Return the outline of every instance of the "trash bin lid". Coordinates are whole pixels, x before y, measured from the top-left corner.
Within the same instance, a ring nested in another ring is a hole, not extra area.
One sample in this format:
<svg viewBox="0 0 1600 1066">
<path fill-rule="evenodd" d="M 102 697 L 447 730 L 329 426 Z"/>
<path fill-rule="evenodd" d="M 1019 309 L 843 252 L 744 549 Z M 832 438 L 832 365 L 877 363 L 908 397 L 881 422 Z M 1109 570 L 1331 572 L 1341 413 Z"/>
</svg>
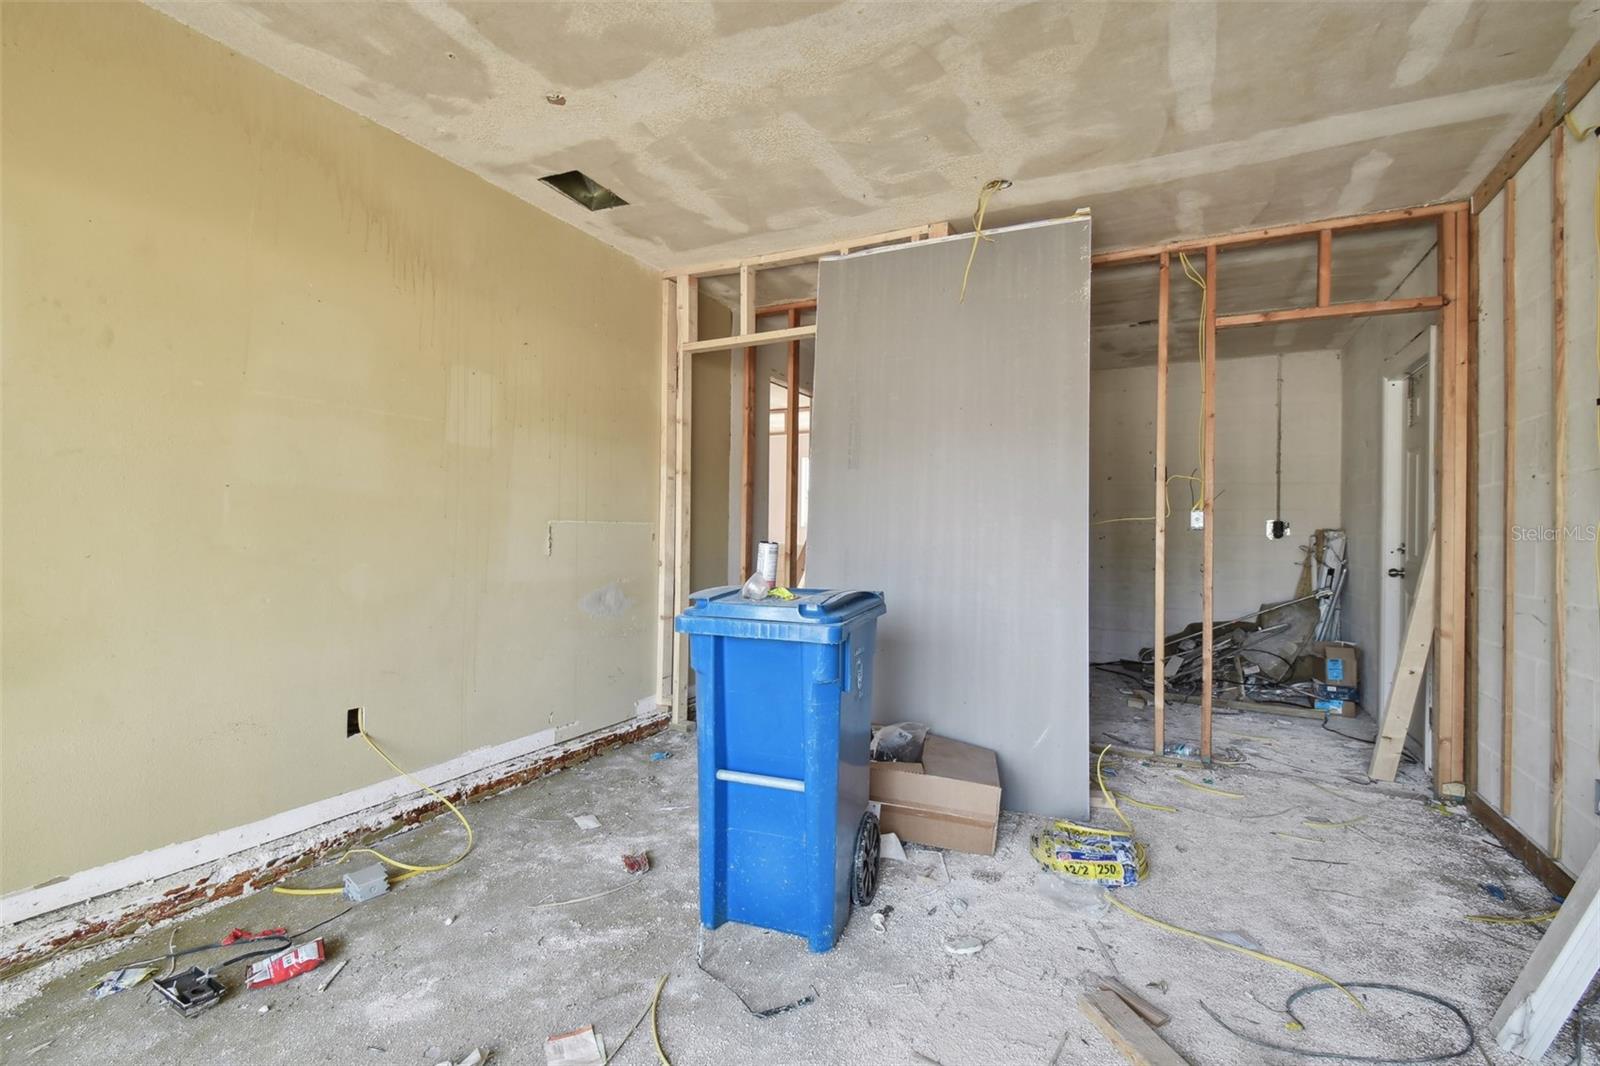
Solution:
<svg viewBox="0 0 1600 1066">
<path fill-rule="evenodd" d="M 676 619 L 676 629 L 683 633 L 819 643 L 841 643 L 848 624 L 865 617 L 874 617 L 887 611 L 882 593 L 860 590 L 795 589 L 795 599 L 787 600 L 771 596 L 759 601 L 746 600 L 741 594 L 741 586 L 725 586 L 692 593 L 690 606 Z"/>
</svg>

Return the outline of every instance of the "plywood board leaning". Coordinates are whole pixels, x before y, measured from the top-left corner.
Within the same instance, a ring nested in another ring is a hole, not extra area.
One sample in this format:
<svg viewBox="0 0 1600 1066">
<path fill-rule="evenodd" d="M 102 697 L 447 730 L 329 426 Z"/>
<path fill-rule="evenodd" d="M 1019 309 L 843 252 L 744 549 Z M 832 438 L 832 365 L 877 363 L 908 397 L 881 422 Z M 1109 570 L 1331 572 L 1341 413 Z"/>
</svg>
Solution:
<svg viewBox="0 0 1600 1066">
<path fill-rule="evenodd" d="M 1393 781 L 1397 772 L 1402 748 L 1425 674 L 1428 657 L 1433 648 L 1436 613 L 1438 537 L 1433 533 L 1425 551 L 1420 578 L 1403 634 L 1401 651 L 1380 726 L 1368 774 L 1375 781 Z"/>
<path fill-rule="evenodd" d="M 934 732 L 996 751 L 1007 808 L 1079 818 L 1088 814 L 1087 461 L 1089 218 L 1077 218 L 990 231 L 975 260 L 964 303 L 957 300 L 972 238 L 955 236 L 822 261 L 811 451 L 808 585 L 883 590 L 889 613 L 879 622 L 873 711 L 880 721 L 926 721 Z"/>
</svg>

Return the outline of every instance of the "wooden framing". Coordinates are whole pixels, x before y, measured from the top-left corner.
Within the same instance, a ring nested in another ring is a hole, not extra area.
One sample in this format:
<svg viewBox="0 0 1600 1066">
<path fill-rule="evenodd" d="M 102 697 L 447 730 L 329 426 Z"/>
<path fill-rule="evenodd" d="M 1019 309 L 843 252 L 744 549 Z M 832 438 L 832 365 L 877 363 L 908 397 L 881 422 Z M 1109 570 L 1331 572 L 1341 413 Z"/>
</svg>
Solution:
<svg viewBox="0 0 1600 1066">
<path fill-rule="evenodd" d="M 1473 192 L 1470 203 L 1473 213 L 1479 212 L 1532 157 L 1550 134 L 1561 124 L 1565 117 L 1600 80 L 1600 44 L 1596 44 L 1549 99 L 1535 118 Z"/>
<path fill-rule="evenodd" d="M 1096 253 L 1091 260 L 1095 268 L 1158 260 L 1163 251 L 1174 256 L 1181 253 L 1202 252 L 1211 247 L 1222 249 L 1311 237 L 1321 240 L 1320 234 L 1372 229 L 1437 219 L 1461 209 L 1460 203 L 1440 203 L 1312 222 L 1273 226 L 1215 236 L 1183 240 Z"/>
<path fill-rule="evenodd" d="M 1501 648 L 1502 652 L 1500 808 L 1509 815 L 1512 809 L 1513 755 L 1515 695 L 1515 629 L 1516 561 L 1509 529 L 1515 523 L 1516 473 L 1516 330 L 1515 229 L 1516 186 L 1513 178 L 1504 185 L 1503 257 L 1503 363 L 1504 367 L 1502 524 L 1503 540 L 1502 588 L 1503 596 Z"/>
<path fill-rule="evenodd" d="M 676 572 L 677 514 L 676 486 L 677 422 L 677 318 L 676 283 L 671 280 L 662 280 L 662 336 L 660 458 L 657 549 L 658 561 L 658 604 L 656 690 L 656 705 L 663 707 L 671 703 L 674 677 L 673 653 L 676 604 L 674 593 Z"/>
<path fill-rule="evenodd" d="M 1170 324 L 1170 265 L 1173 255 L 1205 252 L 1206 294 L 1204 379 L 1202 651 L 1201 746 L 1203 760 L 1211 759 L 1214 602 L 1216 341 L 1220 330 L 1283 322 L 1430 311 L 1441 317 L 1438 467 L 1436 609 L 1433 630 L 1440 710 L 1435 730 L 1436 789 L 1449 795 L 1464 792 L 1468 541 L 1468 484 L 1471 360 L 1468 342 L 1470 215 L 1466 203 L 1437 204 L 1099 253 L 1091 258 L 1097 269 L 1154 262 L 1160 272 L 1156 459 L 1154 477 L 1157 519 L 1154 647 L 1164 642 L 1167 480 L 1166 451 L 1166 387 Z M 815 325 L 798 325 L 799 313 L 816 306 L 813 299 L 756 307 L 751 293 L 758 270 L 803 262 L 881 244 L 945 236 L 949 227 L 936 224 L 846 242 L 675 271 L 678 336 L 663 343 L 676 354 L 677 390 L 662 396 L 679 413 L 674 442 L 680 453 L 688 449 L 691 356 L 702 351 L 747 349 L 746 452 L 758 405 L 749 390 L 754 347 L 789 342 L 792 366 L 801 339 L 815 336 Z M 1429 222 L 1437 227 L 1440 268 L 1438 295 L 1402 299 L 1335 303 L 1332 299 L 1332 245 L 1336 233 Z M 1317 243 L 1317 303 L 1311 307 L 1216 314 L 1220 250 L 1306 238 Z M 682 314 L 684 298 L 699 277 L 738 272 L 741 288 L 739 334 L 729 338 L 699 339 L 692 316 Z M 665 626 L 686 592 L 689 545 L 688 457 L 680 454 L 674 467 L 677 529 L 671 538 L 676 555 L 662 560 L 663 583 L 673 576 L 673 589 L 663 591 Z M 666 688 L 679 721 L 687 656 L 675 651 Z M 1156 750 L 1164 747 L 1165 685 L 1161 669 L 1156 669 Z M 788 314 L 788 327 L 756 331 L 755 316 L 771 312 Z M 797 439 L 790 442 L 785 492 L 794 501 Z M 746 484 L 742 496 L 741 532 L 750 528 L 753 493 Z M 791 389 L 790 432 L 798 429 L 798 390 Z M 749 554 L 749 535 L 741 533 L 741 550 Z M 797 523 L 797 507 L 792 501 L 788 511 Z M 790 559 L 791 576 L 799 560 Z"/>
<path fill-rule="evenodd" d="M 1209 765 L 1212 755 L 1212 722 L 1214 687 L 1214 618 L 1215 462 L 1215 398 L 1217 315 L 1217 246 L 1212 244 L 1206 248 L 1202 372 L 1202 413 L 1203 431 L 1202 464 L 1203 547 L 1202 576 L 1202 646 L 1201 759 Z"/>
<path fill-rule="evenodd" d="M 1216 328 L 1224 328 L 1345 317 L 1365 317 L 1439 309 L 1445 306 L 1444 297 L 1433 296 L 1375 301 L 1350 302 L 1312 307 L 1229 314 L 1216 317 Z"/>
<path fill-rule="evenodd" d="M 1430 644 L 1434 646 L 1440 710 L 1435 727 L 1435 789 L 1448 796 L 1465 794 L 1466 681 L 1470 487 L 1467 474 L 1472 454 L 1472 361 L 1469 344 L 1470 212 L 1465 202 L 1451 202 L 1118 250 L 1093 255 L 1091 264 L 1102 269 L 1155 262 L 1162 276 L 1158 294 L 1155 592 L 1154 648 L 1165 641 L 1166 483 L 1166 424 L 1169 315 L 1167 266 L 1174 255 L 1202 252 L 1206 253 L 1203 379 L 1202 505 L 1203 513 L 1201 752 L 1205 762 L 1212 753 L 1215 493 L 1215 355 L 1219 331 L 1273 323 L 1434 311 L 1440 316 L 1438 495 L 1435 523 L 1438 563 L 1427 624 Z M 1336 303 L 1332 299 L 1334 234 L 1421 223 L 1431 223 L 1436 229 L 1440 266 L 1437 295 Z M 1216 314 L 1221 250 L 1293 240 L 1315 240 L 1317 256 L 1316 304 L 1306 307 Z M 1153 682 L 1157 696 L 1153 747 L 1160 752 L 1165 742 L 1165 684 L 1159 666 Z"/>
<path fill-rule="evenodd" d="M 1467 468 L 1469 412 L 1471 405 L 1467 314 L 1469 213 L 1464 202 L 1439 219 L 1440 290 L 1446 302 L 1441 311 L 1440 350 L 1437 371 L 1438 378 L 1435 531 L 1439 548 L 1435 661 L 1436 710 L 1434 764 L 1436 792 L 1456 798 L 1465 795 L 1465 747 L 1467 615 L 1467 543 L 1469 528 Z"/>
<path fill-rule="evenodd" d="M 1331 306 L 1332 230 L 1324 229 L 1318 232 L 1317 300 L 1317 307 L 1324 308 Z"/>
<path fill-rule="evenodd" d="M 751 332 L 729 337 L 697 340 L 680 346 L 682 353 L 687 354 L 745 348 L 794 341 L 815 336 L 816 328 L 814 324 L 760 332 Z"/>
<path fill-rule="evenodd" d="M 698 329 L 698 279 L 680 276 L 675 284 L 677 331 L 677 374 L 676 405 L 675 550 L 673 614 L 682 607 L 689 591 L 690 565 L 691 466 L 692 362 L 684 346 L 686 341 L 696 337 Z M 688 720 L 688 677 L 689 661 L 687 637 L 674 633 L 672 639 L 672 668 L 671 691 L 672 726 L 679 729 L 686 728 Z"/>
<path fill-rule="evenodd" d="M 1553 310 L 1552 385 L 1554 492 L 1554 526 L 1558 534 L 1554 542 L 1554 573 L 1551 661 L 1552 665 L 1550 857 L 1559 860 L 1562 854 L 1565 779 L 1566 565 L 1565 546 L 1567 473 L 1566 328 L 1565 199 L 1565 128 L 1558 123 L 1551 134 L 1552 166 L 1552 298 Z"/>
<path fill-rule="evenodd" d="M 1166 534 L 1168 503 L 1167 440 L 1167 382 L 1170 323 L 1170 254 L 1163 252 L 1159 258 L 1159 276 L 1155 444 L 1154 559 L 1153 718 L 1153 749 L 1157 754 L 1165 752 L 1165 614 Z"/>
<path fill-rule="evenodd" d="M 1467 434 L 1466 472 L 1468 489 L 1467 510 L 1469 517 L 1466 546 L 1468 560 L 1467 585 L 1467 636 L 1463 669 L 1468 679 L 1464 736 L 1466 755 L 1466 790 L 1469 798 L 1478 786 L 1478 722 L 1479 678 L 1478 645 L 1480 560 L 1478 551 L 1479 535 L 1478 487 L 1479 483 L 1479 317 L 1480 311 L 1479 216 L 1468 211 L 1468 334 L 1467 347 L 1469 358 L 1467 389 L 1470 398 Z"/>
<path fill-rule="evenodd" d="M 754 546 L 753 521 L 755 476 L 754 461 L 756 436 L 755 409 L 757 394 L 757 357 L 755 348 L 744 348 L 744 388 L 742 426 L 741 474 L 740 537 L 739 549 L 740 553 L 739 578 L 742 583 L 750 577 L 753 568 Z"/>
</svg>

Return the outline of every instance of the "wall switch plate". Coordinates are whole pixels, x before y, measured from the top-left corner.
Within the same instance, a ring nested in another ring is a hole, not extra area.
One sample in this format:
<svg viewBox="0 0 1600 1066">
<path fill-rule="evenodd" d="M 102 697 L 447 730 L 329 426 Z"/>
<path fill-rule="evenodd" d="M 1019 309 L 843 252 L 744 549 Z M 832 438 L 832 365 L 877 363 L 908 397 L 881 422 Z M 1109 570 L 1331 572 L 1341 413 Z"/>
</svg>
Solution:
<svg viewBox="0 0 1600 1066">
<path fill-rule="evenodd" d="M 1204 523 L 1205 513 L 1203 509 L 1198 508 L 1191 510 L 1189 528 L 1192 530 L 1200 530 L 1204 528 Z"/>
</svg>

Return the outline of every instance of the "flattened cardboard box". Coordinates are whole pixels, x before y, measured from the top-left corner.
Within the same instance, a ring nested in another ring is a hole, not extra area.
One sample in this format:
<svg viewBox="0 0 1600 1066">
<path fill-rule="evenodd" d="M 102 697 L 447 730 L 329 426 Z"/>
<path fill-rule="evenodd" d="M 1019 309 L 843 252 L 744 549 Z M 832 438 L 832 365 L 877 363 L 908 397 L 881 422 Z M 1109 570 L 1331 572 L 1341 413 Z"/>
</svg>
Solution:
<svg viewBox="0 0 1600 1066">
<path fill-rule="evenodd" d="M 991 750 L 931 734 L 925 739 L 922 762 L 871 762 L 870 767 L 870 800 L 880 805 L 881 831 L 895 833 L 903 840 L 977 854 L 992 855 L 996 846 L 1001 795 L 996 754 Z"/>
</svg>

